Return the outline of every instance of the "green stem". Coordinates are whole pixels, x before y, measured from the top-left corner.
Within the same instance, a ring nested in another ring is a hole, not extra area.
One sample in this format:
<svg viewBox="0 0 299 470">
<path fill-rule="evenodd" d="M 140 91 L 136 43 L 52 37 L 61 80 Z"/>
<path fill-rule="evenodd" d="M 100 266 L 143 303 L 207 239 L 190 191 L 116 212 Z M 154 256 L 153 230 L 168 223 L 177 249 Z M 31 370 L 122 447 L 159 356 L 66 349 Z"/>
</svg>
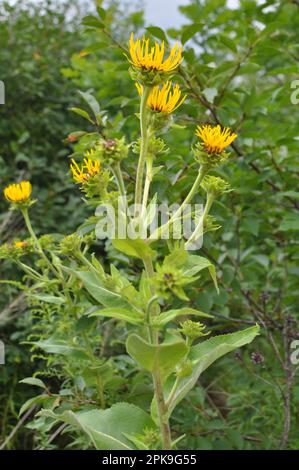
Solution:
<svg viewBox="0 0 299 470">
<path fill-rule="evenodd" d="M 144 86 L 142 95 L 140 103 L 140 121 L 141 139 L 140 154 L 138 164 L 136 177 L 135 196 L 135 206 L 140 205 L 142 201 L 142 197 L 143 175 L 144 171 L 145 159 L 147 154 L 148 142 L 147 115 L 147 101 L 151 88 Z"/>
<path fill-rule="evenodd" d="M 152 180 L 153 175 L 152 172 L 153 162 L 153 158 L 151 157 L 146 159 L 146 176 L 144 188 L 142 204 L 142 214 L 143 216 L 146 212 L 147 205 L 149 194 L 150 187 Z"/>
<path fill-rule="evenodd" d="M 99 373 L 96 369 L 95 371 L 95 375 L 97 386 L 99 398 L 99 402 L 102 409 L 106 408 L 105 407 L 105 400 L 104 389 L 102 381 Z M 94 360 L 94 356 L 93 349 L 90 343 L 87 335 L 86 332 L 82 332 L 82 336 L 84 340 L 86 347 L 86 349 L 92 363 L 96 365 L 95 361 Z"/>
<path fill-rule="evenodd" d="M 200 236 L 202 236 L 203 232 L 203 228 L 205 220 L 210 210 L 215 198 L 213 194 L 209 194 L 205 205 L 204 211 L 194 231 L 186 242 L 185 246 L 186 250 L 190 244 Z"/>
<path fill-rule="evenodd" d="M 191 201 L 197 193 L 199 187 L 208 170 L 207 166 L 202 166 L 200 169 L 196 179 L 193 184 L 192 188 L 185 199 L 181 205 L 169 220 L 167 223 L 160 227 L 153 233 L 149 239 L 149 241 L 159 239 L 171 225 L 181 214 L 185 208 Z"/>
<path fill-rule="evenodd" d="M 154 295 L 149 301 L 147 305 L 146 312 L 146 323 L 148 328 L 149 338 L 152 343 L 155 341 L 155 335 L 152 327 L 151 320 L 151 313 L 152 307 L 155 302 L 158 302 L 158 296 Z"/>
<path fill-rule="evenodd" d="M 22 209 L 22 214 L 24 218 L 25 223 L 29 233 L 32 238 L 34 242 L 35 247 L 40 256 L 43 258 L 46 263 L 46 264 L 53 273 L 54 275 L 60 279 L 61 279 L 59 272 L 55 268 L 51 262 L 45 254 L 35 233 L 32 226 L 27 208 L 23 208 L 25 209 Z"/>
<path fill-rule="evenodd" d="M 163 449 L 165 450 L 169 450 L 172 448 L 171 441 L 171 435 L 169 423 L 168 410 L 165 400 L 163 390 L 161 375 L 159 367 L 158 366 L 152 374 L 153 381 L 155 394 L 157 405 L 159 424 L 161 434 Z M 147 275 L 149 279 L 153 277 L 155 273 L 154 270 L 152 260 L 150 257 L 147 257 L 143 260 Z M 157 332 L 153 331 L 149 321 L 149 326 L 151 342 L 156 345 L 159 343 L 159 340 Z M 158 305 L 153 307 L 153 315 L 159 315 L 159 309 Z M 155 290 L 153 286 L 151 286 L 152 295 L 155 296 Z"/>
<path fill-rule="evenodd" d="M 168 409 L 175 395 L 175 393 L 177 389 L 180 382 L 180 378 L 178 377 L 177 377 L 169 395 L 166 402 L 167 408 Z"/>
<path fill-rule="evenodd" d="M 43 276 L 29 266 L 23 263 L 16 259 L 15 262 L 19 267 L 31 277 L 36 280 L 38 281 L 42 281 L 44 280 Z"/>
<path fill-rule="evenodd" d="M 157 404 L 158 413 L 160 430 L 161 431 L 162 443 L 163 450 L 171 450 L 172 446 L 171 441 L 171 434 L 170 430 L 168 414 L 168 410 L 165 402 L 162 383 L 161 380 L 161 376 L 158 368 L 152 375 L 154 383 L 154 387 Z"/>
<path fill-rule="evenodd" d="M 93 272 L 97 275 L 100 276 L 101 274 L 95 266 L 94 266 L 81 252 L 77 254 L 77 258 L 87 267 Z"/>
<path fill-rule="evenodd" d="M 119 161 L 113 168 L 112 170 L 117 181 L 117 184 L 121 195 L 124 196 L 126 195 L 126 191 L 125 187 L 122 173 Z"/>
</svg>

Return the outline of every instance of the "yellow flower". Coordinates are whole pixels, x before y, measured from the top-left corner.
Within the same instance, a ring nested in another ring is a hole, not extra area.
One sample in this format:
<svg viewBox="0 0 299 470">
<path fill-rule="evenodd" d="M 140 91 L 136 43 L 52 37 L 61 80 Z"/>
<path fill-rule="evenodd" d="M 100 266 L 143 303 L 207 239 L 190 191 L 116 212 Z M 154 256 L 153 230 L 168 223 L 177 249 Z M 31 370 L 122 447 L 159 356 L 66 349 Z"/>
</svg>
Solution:
<svg viewBox="0 0 299 470">
<path fill-rule="evenodd" d="M 147 105 L 154 111 L 166 113 L 171 113 L 181 105 L 185 99 L 186 95 L 181 98 L 181 91 L 179 85 L 172 86 L 172 82 L 166 82 L 161 89 L 158 85 L 153 87 L 151 91 L 147 101 Z M 136 86 L 139 94 L 141 96 L 143 92 L 143 86 L 136 82 Z"/>
<path fill-rule="evenodd" d="M 230 128 L 223 128 L 223 130 L 219 124 L 213 127 L 209 125 L 204 125 L 202 126 L 198 126 L 196 132 L 196 136 L 200 137 L 203 142 L 205 150 L 209 153 L 214 154 L 219 154 L 223 152 L 225 148 L 229 146 L 236 138 L 237 134 L 233 133 Z"/>
<path fill-rule="evenodd" d="M 15 241 L 14 244 L 15 247 L 18 248 L 24 248 L 28 246 L 28 242 L 24 241 Z"/>
<path fill-rule="evenodd" d="M 32 191 L 32 187 L 30 182 L 28 181 L 24 181 L 15 184 L 11 184 L 4 189 L 4 195 L 7 200 L 14 203 L 20 203 L 28 201 L 30 197 Z"/>
<path fill-rule="evenodd" d="M 168 57 L 164 61 L 165 47 L 164 40 L 161 44 L 155 42 L 154 46 L 150 47 L 149 40 L 144 37 L 140 41 L 139 37 L 134 41 L 134 33 L 132 33 L 130 38 L 129 49 L 131 58 L 130 63 L 136 68 L 142 71 L 146 71 L 169 72 L 173 71 L 182 61 L 182 48 L 177 42 L 172 48 Z"/>
<path fill-rule="evenodd" d="M 94 176 L 100 173 L 100 162 L 98 161 L 94 161 L 88 158 L 84 158 L 84 164 L 80 166 L 76 163 L 74 159 L 72 159 L 72 162 L 70 166 L 71 170 L 74 180 L 78 183 L 84 183 L 88 181 L 90 177 Z"/>
</svg>

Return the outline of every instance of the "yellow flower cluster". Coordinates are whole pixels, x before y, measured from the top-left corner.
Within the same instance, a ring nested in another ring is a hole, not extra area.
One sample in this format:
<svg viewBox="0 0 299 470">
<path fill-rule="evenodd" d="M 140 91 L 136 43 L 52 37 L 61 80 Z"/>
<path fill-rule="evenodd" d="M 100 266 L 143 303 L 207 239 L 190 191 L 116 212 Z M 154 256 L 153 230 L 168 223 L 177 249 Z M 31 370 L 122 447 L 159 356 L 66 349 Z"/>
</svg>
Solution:
<svg viewBox="0 0 299 470">
<path fill-rule="evenodd" d="M 179 85 L 172 86 L 172 82 L 168 81 L 161 87 L 158 85 L 153 87 L 148 98 L 147 102 L 147 106 L 154 111 L 165 113 L 171 113 L 181 105 L 185 99 L 186 95 L 182 97 L 182 94 Z M 143 86 L 136 81 L 136 85 L 139 95 L 141 96 L 143 92 Z"/>
<path fill-rule="evenodd" d="M 7 200 L 14 203 L 22 203 L 28 201 L 30 197 L 32 191 L 32 187 L 30 182 L 28 181 L 20 181 L 22 182 L 18 183 L 11 184 L 4 189 L 4 195 Z"/>
<path fill-rule="evenodd" d="M 180 106 L 184 101 L 186 97 L 182 95 L 179 85 L 172 85 L 171 81 L 165 81 L 166 77 L 172 74 L 182 61 L 182 47 L 176 43 L 171 49 L 167 58 L 165 60 L 165 44 L 163 40 L 160 45 L 156 40 L 152 46 L 148 38 L 143 37 L 135 39 L 132 32 L 129 43 L 130 62 L 135 70 L 139 72 L 131 77 L 136 80 L 136 85 L 139 95 L 142 96 L 144 89 L 144 85 L 150 88 L 147 101 L 147 105 L 152 111 L 161 113 L 170 114 Z M 229 127 L 223 128 L 219 125 L 204 125 L 196 127 L 196 135 L 202 140 L 202 144 L 198 149 L 206 154 L 206 158 L 202 155 L 200 158 L 201 163 L 205 162 L 210 164 L 224 161 L 226 157 L 224 150 L 236 139 L 237 134 L 231 131 Z M 157 79 L 156 81 L 151 74 L 151 80 L 146 79 L 148 73 L 152 74 L 156 73 Z M 164 82 L 162 86 L 158 84 Z"/>
<path fill-rule="evenodd" d="M 90 177 L 94 176 L 100 173 L 100 162 L 98 161 L 94 161 L 88 158 L 85 158 L 83 164 L 84 165 L 79 166 L 75 161 L 73 158 L 70 166 L 71 170 L 74 180 L 78 183 L 84 183 L 88 181 Z"/>
</svg>

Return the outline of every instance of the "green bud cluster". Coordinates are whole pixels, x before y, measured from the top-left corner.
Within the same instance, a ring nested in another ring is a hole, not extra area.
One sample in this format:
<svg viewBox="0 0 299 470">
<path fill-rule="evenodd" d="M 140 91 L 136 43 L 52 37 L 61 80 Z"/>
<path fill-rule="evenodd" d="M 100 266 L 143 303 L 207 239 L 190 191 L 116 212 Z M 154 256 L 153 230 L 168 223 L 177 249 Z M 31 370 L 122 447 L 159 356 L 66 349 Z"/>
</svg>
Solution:
<svg viewBox="0 0 299 470">
<path fill-rule="evenodd" d="M 155 136 L 151 136 L 149 139 L 148 144 L 147 155 L 153 157 L 154 157 L 160 154 L 164 154 L 168 152 L 168 148 L 164 140 L 160 138 L 156 138 Z M 134 153 L 139 155 L 140 151 L 141 141 L 141 139 L 139 139 L 133 144 L 132 149 Z"/>
<path fill-rule="evenodd" d="M 230 186 L 228 182 L 227 182 L 223 179 L 222 178 L 210 175 L 206 175 L 201 184 L 202 188 L 209 194 L 211 194 L 216 197 L 230 190 Z"/>
<path fill-rule="evenodd" d="M 214 231 L 216 231 L 221 228 L 221 225 L 217 224 L 216 222 L 216 218 L 209 214 L 205 216 L 203 223 L 203 231 L 204 233 Z"/>
<path fill-rule="evenodd" d="M 99 160 L 105 164 L 111 166 L 113 166 L 128 156 L 128 146 L 125 142 L 125 138 L 124 137 L 120 139 L 101 139 L 96 142 L 88 157 L 95 160 Z"/>
<path fill-rule="evenodd" d="M 171 299 L 174 295 L 183 300 L 189 300 L 183 288 L 195 280 L 192 276 L 185 276 L 182 269 L 178 268 L 171 264 L 156 266 L 156 272 L 155 276 L 151 280 L 156 289 L 157 295 L 167 300 Z"/>
<path fill-rule="evenodd" d="M 138 82 L 144 86 L 152 87 L 160 84 L 170 79 L 174 76 L 174 72 L 168 72 L 153 70 L 140 70 L 131 66 L 129 69 L 129 73 L 132 79 L 136 82 Z"/>
<path fill-rule="evenodd" d="M 183 335 L 192 340 L 194 340 L 200 337 L 206 336 L 210 334 L 210 332 L 205 332 L 205 330 L 206 326 L 203 324 L 199 322 L 195 322 L 191 320 L 186 320 L 179 325 L 181 326 L 180 330 Z"/>
<path fill-rule="evenodd" d="M 210 153 L 206 151 L 203 144 L 199 142 L 198 142 L 192 148 L 195 159 L 200 165 L 206 166 L 210 168 L 219 166 L 220 165 L 226 163 L 230 155 L 230 153 L 224 151 L 220 153 Z"/>
<path fill-rule="evenodd" d="M 22 257 L 31 253 L 34 253 L 34 244 L 32 239 L 30 238 L 29 238 L 19 243 L 22 243 L 22 246 L 17 246 L 19 245 L 15 244 L 19 242 L 6 243 L 1 246 L 0 247 L 0 259 L 18 259 Z"/>
<path fill-rule="evenodd" d="M 99 198 L 106 201 L 108 193 L 108 187 L 110 180 L 110 173 L 108 170 L 104 170 L 99 173 L 91 177 L 82 185 L 81 189 L 86 195 L 89 199 L 94 198 Z"/>
<path fill-rule="evenodd" d="M 80 252 L 82 241 L 82 237 L 80 237 L 77 233 L 73 233 L 63 238 L 60 243 L 59 248 L 60 248 L 60 252 L 64 255 L 74 257 Z"/>
<path fill-rule="evenodd" d="M 48 250 L 54 248 L 55 244 L 55 242 L 54 237 L 50 234 L 44 234 L 46 235 L 42 235 L 39 239 L 39 242 L 42 249 Z"/>
</svg>

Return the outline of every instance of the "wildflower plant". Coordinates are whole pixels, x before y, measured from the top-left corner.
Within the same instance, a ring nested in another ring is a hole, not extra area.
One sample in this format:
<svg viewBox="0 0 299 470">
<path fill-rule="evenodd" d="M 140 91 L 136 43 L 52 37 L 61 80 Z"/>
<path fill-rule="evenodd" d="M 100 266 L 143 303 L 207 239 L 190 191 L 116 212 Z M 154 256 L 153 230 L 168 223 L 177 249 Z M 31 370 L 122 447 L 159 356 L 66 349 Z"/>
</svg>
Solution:
<svg viewBox="0 0 299 470">
<path fill-rule="evenodd" d="M 31 341 L 33 347 L 62 358 L 60 364 L 67 385 L 72 384 L 72 371 L 79 368 L 81 381 L 77 382 L 72 395 L 49 393 L 42 381 L 37 383 L 47 391 L 30 402 L 45 405 L 36 418 L 45 420 L 50 427 L 58 420 L 80 430 L 97 449 L 175 449 L 182 436 L 174 440 L 171 430 L 171 417 L 174 410 L 196 384 L 200 376 L 212 363 L 225 354 L 251 342 L 258 333 L 259 327 L 255 326 L 228 334 L 212 336 L 206 325 L 196 320 L 213 323 L 212 315 L 192 308 L 188 293 L 201 283 L 201 276 L 206 270 L 218 290 L 215 268 L 208 259 L 189 251 L 190 246 L 206 231 L 220 228 L 209 213 L 214 202 L 230 189 L 225 179 L 208 174 L 230 158 L 227 149 L 238 136 L 229 129 L 216 124 L 199 126 L 195 131 L 197 142 L 193 148 L 197 173 L 185 197 L 167 221 L 159 225 L 151 235 L 133 237 L 116 235 L 106 241 L 106 249 L 114 250 L 116 262 L 108 266 L 105 258 L 98 255 L 95 228 L 98 221 L 96 216 L 89 219 L 73 234 L 46 239 L 37 237 L 30 220 L 31 184 L 27 182 L 9 185 L 4 191 L 5 198 L 22 213 L 30 236 L 29 241 L 15 241 L 12 245 L 12 261 L 22 268 L 29 283 L 27 295 L 34 306 L 37 302 L 44 316 L 49 315 L 49 305 L 57 326 L 55 334 L 38 342 Z M 159 197 L 151 193 L 153 180 L 163 168 L 159 164 L 159 154 L 170 154 L 161 135 L 170 125 L 169 118 L 179 106 L 183 106 L 186 96 L 179 86 L 171 83 L 183 59 L 182 47 L 177 43 L 167 52 L 164 42 L 151 45 L 148 38 L 135 39 L 132 33 L 129 44 L 130 73 L 137 87 L 140 100 L 139 117 L 141 134 L 129 145 L 122 136 L 109 135 L 109 126 L 102 130 L 98 125 L 92 134 L 81 132 L 70 165 L 70 175 L 81 188 L 84 203 L 97 207 L 108 202 L 115 206 L 117 198 L 122 198 L 124 207 L 134 201 L 134 211 L 130 214 L 118 208 L 118 215 L 124 223 L 147 228 L 151 218 L 150 200 Z M 205 200 L 203 212 L 187 240 L 175 240 L 175 222 L 183 216 L 186 207 L 200 194 Z M 129 377 L 135 375 L 137 380 L 141 373 L 151 392 L 151 403 L 144 403 L 142 407 L 132 403 L 132 384 Z M 130 357 L 126 371 L 119 369 L 117 357 L 107 357 L 105 353 L 110 338 Z M 127 175 L 126 161 L 131 148 L 135 161 L 134 174 Z M 139 274 L 130 276 L 118 267 L 122 261 L 130 263 Z M 33 267 L 19 256 L 33 253 L 36 261 Z M 8 258 L 9 248 L 6 244 L 0 252 Z M 95 110 L 94 98 L 88 98 L 87 103 Z M 29 408 L 25 403 L 22 412 Z"/>
</svg>

